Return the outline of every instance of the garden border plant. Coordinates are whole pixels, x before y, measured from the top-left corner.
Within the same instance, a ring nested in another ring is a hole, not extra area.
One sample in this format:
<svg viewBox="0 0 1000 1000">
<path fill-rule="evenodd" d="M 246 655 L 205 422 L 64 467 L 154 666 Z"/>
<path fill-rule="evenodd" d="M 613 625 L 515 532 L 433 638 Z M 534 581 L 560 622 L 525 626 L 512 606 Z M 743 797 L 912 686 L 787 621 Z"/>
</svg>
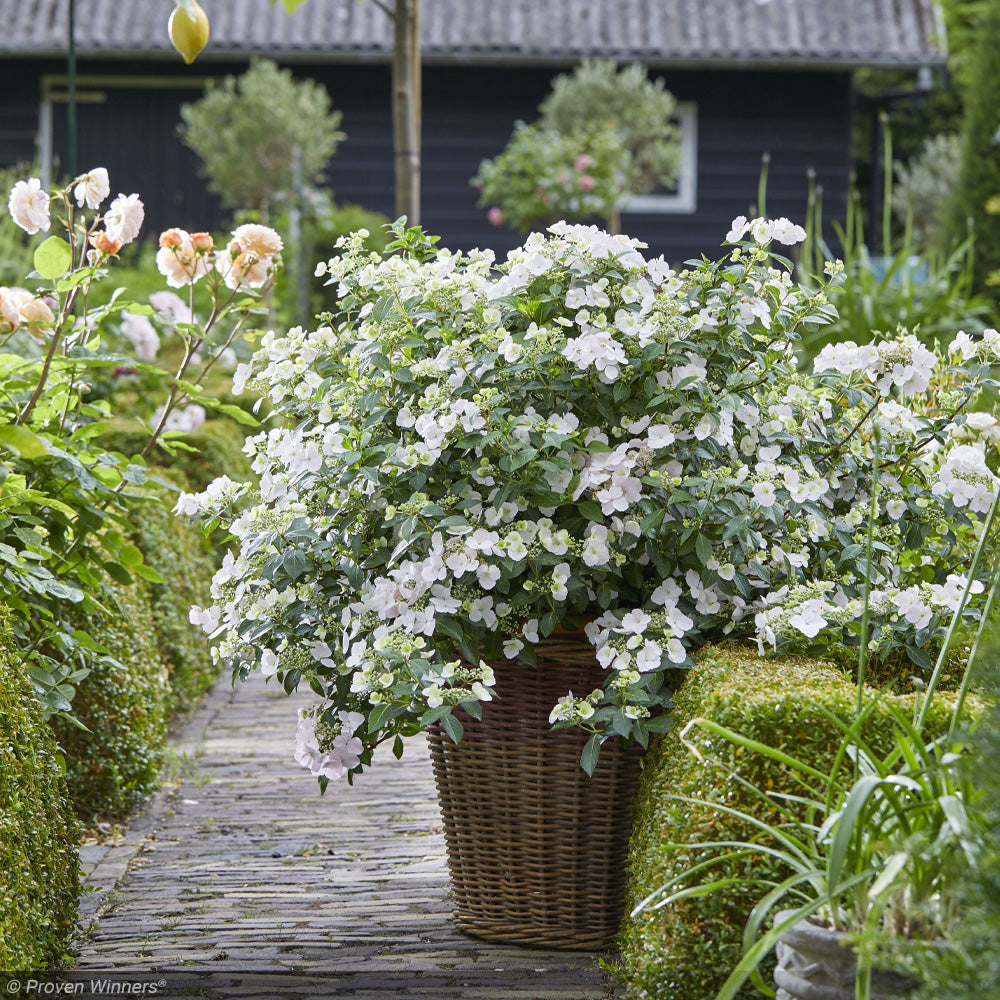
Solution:
<svg viewBox="0 0 1000 1000">
<path fill-rule="evenodd" d="M 116 256 L 139 235 L 145 211 L 137 194 L 117 196 L 103 214 L 99 209 L 111 192 L 107 170 L 98 166 L 48 195 L 36 178 L 15 183 L 7 205 L 13 221 L 31 236 L 60 224 L 66 237 L 50 235 L 34 251 L 35 270 L 26 280 L 36 288 L 0 287 L 0 347 L 27 333 L 42 347 L 39 357 L 0 354 L 0 378 L 4 390 L 0 407 L 0 552 L 0 573 L 24 655 L 27 672 L 48 714 L 63 713 L 69 720 L 76 685 L 86 677 L 91 662 L 110 654 L 74 623 L 77 605 L 84 614 L 105 614 L 106 579 L 126 586 L 135 576 L 159 581 L 129 537 L 129 493 L 147 479 L 146 458 L 158 443 L 171 451 L 181 431 L 174 429 L 183 401 L 197 400 L 188 410 L 214 408 L 252 426 L 256 421 L 242 409 L 219 401 L 204 392 L 203 381 L 254 317 L 280 263 L 281 240 L 273 230 L 255 224 L 238 227 L 225 249 L 217 251 L 209 234 L 170 229 L 161 235 L 156 265 L 170 286 L 189 290 L 188 302 L 168 313 L 131 301 L 119 290 L 97 305 L 90 304 L 90 293 L 106 280 Z M 118 369 L 152 375 L 166 381 L 166 401 L 155 414 L 143 450 L 136 460 L 104 449 L 97 442 L 113 413 L 107 399 L 87 399 L 90 377 Z M 110 323 L 121 316 L 149 325 L 150 316 L 173 332 L 182 344 L 181 359 L 173 374 L 113 349 L 119 338 Z M 209 287 L 207 320 L 199 320 L 195 310 L 195 283 Z"/>
<path fill-rule="evenodd" d="M 75 930 L 81 889 L 76 842 L 78 827 L 67 792 L 64 763 L 20 665 L 12 631 L 10 611 L 0 605 L 0 970 L 36 970 L 63 959 Z"/>
<path fill-rule="evenodd" d="M 668 1000 L 715 995 L 742 956 L 744 926 L 766 882 L 778 882 L 788 873 L 777 858 L 763 850 L 716 858 L 712 843 L 760 839 L 765 849 L 770 843 L 757 824 L 788 825 L 790 817 L 805 823 L 808 813 L 803 780 L 787 762 L 717 736 L 719 729 L 780 749 L 823 773 L 834 767 L 838 746 L 856 710 L 856 690 L 849 676 L 833 664 L 800 657 L 761 658 L 747 646 L 724 644 L 703 648 L 674 696 L 675 732 L 658 740 L 648 758 L 636 804 L 635 831 L 630 850 L 629 909 L 669 882 L 678 892 L 699 883 L 699 863 L 714 860 L 710 880 L 727 882 L 723 891 L 692 894 L 658 909 L 647 908 L 624 921 L 619 943 L 622 957 L 619 973 L 631 996 Z M 867 718 L 866 739 L 882 755 L 893 748 L 893 715 L 877 704 Z M 933 734 L 946 731 L 954 694 L 934 704 L 928 727 Z M 916 693 L 894 696 L 887 703 L 912 709 Z M 758 996 L 757 988 L 748 982 L 737 996 Z M 840 761 L 845 779 L 853 774 L 850 758 Z M 743 810 L 753 817 L 752 823 L 727 810 Z M 696 718 L 704 723 L 687 729 Z M 675 734 L 687 730 L 684 742 Z"/>
<path fill-rule="evenodd" d="M 766 991 L 758 969 L 774 947 L 783 946 L 774 980 L 793 997 L 807 996 L 819 988 L 840 995 L 840 975 L 831 977 L 825 965 L 796 955 L 792 935 L 805 921 L 814 921 L 835 934 L 852 935 L 859 946 L 852 972 L 858 1000 L 872 998 L 878 949 L 891 948 L 895 940 L 943 939 L 956 927 L 955 876 L 975 866 L 979 850 L 971 812 L 976 798 L 963 755 L 965 739 L 960 730 L 967 715 L 975 658 L 1000 586 L 1000 558 L 996 554 L 994 526 L 1000 493 L 994 485 L 963 587 L 925 690 L 914 699 L 912 716 L 865 687 L 870 619 L 873 611 L 872 562 L 879 487 L 879 430 L 874 427 L 875 459 L 865 550 L 865 594 L 858 649 L 855 710 L 846 722 L 830 768 L 818 769 L 781 744 L 766 743 L 702 718 L 691 719 L 680 738 L 700 760 L 703 754 L 686 736 L 692 728 L 788 767 L 805 791 L 786 797 L 793 807 L 781 810 L 781 822 L 766 821 L 758 813 L 773 811 L 774 792 L 766 786 L 739 779 L 757 800 L 748 808 L 693 798 L 684 801 L 735 818 L 751 835 L 738 839 L 671 845 L 679 849 L 708 851 L 708 858 L 658 888 L 635 907 L 633 917 L 649 907 L 665 907 L 693 897 L 756 886 L 762 894 L 746 920 L 742 957 L 718 991 L 717 1000 L 733 1000 L 749 979 Z M 984 555 L 989 552 L 988 595 L 953 703 L 947 706 L 948 724 L 943 736 L 926 733 L 929 716 L 941 708 L 938 690 Z M 718 868 L 765 854 L 777 860 L 785 871 L 777 882 L 756 871 L 716 878 Z M 869 720 L 875 710 L 888 712 L 894 746 L 882 751 L 868 737 Z M 776 915 L 770 931 L 763 928 L 778 905 L 790 906 Z M 793 957 L 798 968 L 793 974 L 786 962 Z M 880 988 L 889 992 L 899 987 L 885 983 Z"/>
</svg>

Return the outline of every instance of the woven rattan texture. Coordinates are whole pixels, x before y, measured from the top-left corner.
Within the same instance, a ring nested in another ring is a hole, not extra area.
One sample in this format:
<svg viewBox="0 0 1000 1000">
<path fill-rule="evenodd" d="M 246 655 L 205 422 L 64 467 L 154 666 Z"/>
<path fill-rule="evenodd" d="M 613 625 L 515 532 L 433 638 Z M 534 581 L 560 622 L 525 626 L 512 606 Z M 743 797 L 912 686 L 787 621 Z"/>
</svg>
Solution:
<svg viewBox="0 0 1000 1000">
<path fill-rule="evenodd" d="M 642 759 L 640 747 L 623 748 L 617 738 L 604 744 L 598 768 L 591 778 L 579 766 L 586 735 L 575 729 L 552 732 L 547 718 L 555 702 L 570 690 L 582 695 L 601 685 L 605 674 L 596 662 L 593 647 L 584 640 L 559 637 L 540 647 L 538 668 L 508 661 L 496 667 L 498 700 L 485 705 L 481 723 L 462 714 L 465 735 L 457 746 L 438 728 L 428 733 L 456 904 L 455 923 L 463 931 L 491 941 L 560 949 L 596 949 L 608 944 L 617 931 L 622 913 L 625 869 L 632 805 Z"/>
</svg>

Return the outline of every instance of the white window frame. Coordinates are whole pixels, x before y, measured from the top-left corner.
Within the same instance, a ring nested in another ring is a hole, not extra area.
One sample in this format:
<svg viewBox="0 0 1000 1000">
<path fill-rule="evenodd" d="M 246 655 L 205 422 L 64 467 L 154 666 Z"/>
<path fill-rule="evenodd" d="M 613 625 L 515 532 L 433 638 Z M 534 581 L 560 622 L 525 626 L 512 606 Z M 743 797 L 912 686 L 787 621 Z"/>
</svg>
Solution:
<svg viewBox="0 0 1000 1000">
<path fill-rule="evenodd" d="M 621 213 L 648 214 L 693 214 L 697 209 L 698 126 L 697 117 L 697 106 L 695 102 L 677 102 L 675 114 L 680 131 L 681 153 L 676 192 L 669 193 L 633 194 L 621 208 Z"/>
<path fill-rule="evenodd" d="M 127 89 L 162 89 L 203 91 L 212 77 L 126 76 L 95 74 L 80 74 L 77 79 L 76 103 L 103 103 L 107 98 L 105 91 Z M 64 74 L 44 74 L 41 78 L 37 146 L 42 189 L 47 190 L 51 187 L 53 174 L 53 110 L 56 103 L 68 103 L 68 77 Z"/>
</svg>

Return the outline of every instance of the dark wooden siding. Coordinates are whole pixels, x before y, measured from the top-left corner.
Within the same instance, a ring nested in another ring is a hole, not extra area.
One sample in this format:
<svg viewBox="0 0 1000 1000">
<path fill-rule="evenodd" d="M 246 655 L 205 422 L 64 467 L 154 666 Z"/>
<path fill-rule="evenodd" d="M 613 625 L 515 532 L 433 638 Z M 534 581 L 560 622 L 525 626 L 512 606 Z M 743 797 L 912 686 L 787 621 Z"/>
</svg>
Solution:
<svg viewBox="0 0 1000 1000">
<path fill-rule="evenodd" d="M 850 164 L 850 81 L 847 73 L 703 71 L 664 73 L 667 85 L 680 100 L 695 101 L 698 111 L 698 200 L 695 214 L 625 214 L 622 227 L 673 261 L 716 251 L 734 216 L 747 213 L 756 200 L 761 154 L 771 154 L 768 213 L 802 221 L 806 209 L 808 169 L 813 168 L 823 189 L 827 220 L 843 218 Z M 423 224 L 453 249 L 487 245 L 502 254 L 522 240 L 518 234 L 490 226 L 469 181 L 482 159 L 502 150 L 517 118 L 531 121 L 557 70 L 535 67 L 424 66 L 423 153 Z M 197 96 L 198 91 L 179 89 L 108 89 L 105 104 L 80 104 L 80 170 L 103 163 L 111 171 L 113 191 L 140 191 L 147 205 L 149 233 L 173 224 L 199 230 L 220 223 L 218 200 L 207 194 L 193 155 L 176 136 L 180 104 Z M 328 87 L 348 137 L 330 164 L 329 179 L 338 203 L 353 202 L 390 216 L 394 213 L 389 72 L 387 66 L 341 65 L 293 66 L 296 75 L 311 75 Z M 181 79 L 243 71 L 239 66 L 197 63 L 189 70 L 171 63 L 120 64 L 80 65 L 80 73 L 149 73 Z M 64 108 L 56 107 L 56 150 L 65 156 Z M 59 72 L 60 66 L 38 67 L 38 71 Z"/>
<path fill-rule="evenodd" d="M 39 118 L 38 91 L 32 76 L 8 72 L 4 74 L 3 90 L 0 94 L 0 168 L 31 163 L 36 157 L 36 136 Z"/>
</svg>

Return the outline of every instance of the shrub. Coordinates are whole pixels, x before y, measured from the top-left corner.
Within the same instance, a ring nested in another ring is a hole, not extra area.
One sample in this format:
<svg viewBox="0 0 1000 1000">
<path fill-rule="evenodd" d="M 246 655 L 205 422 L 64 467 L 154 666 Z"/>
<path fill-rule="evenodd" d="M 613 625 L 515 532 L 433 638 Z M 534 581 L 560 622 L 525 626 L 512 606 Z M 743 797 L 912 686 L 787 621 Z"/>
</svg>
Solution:
<svg viewBox="0 0 1000 1000">
<path fill-rule="evenodd" d="M 291 72 L 266 59 L 255 59 L 241 77 L 228 76 L 220 83 L 211 83 L 200 101 L 181 107 L 181 138 L 202 158 L 210 187 L 229 208 L 254 208 L 266 218 L 271 201 L 279 194 L 292 191 L 297 184 L 317 182 L 344 135 L 338 129 L 343 114 L 331 109 L 330 97 L 323 86 L 309 79 L 296 82 Z M 252 170 L 247 159 L 252 150 Z"/>
<path fill-rule="evenodd" d="M 777 805 L 772 816 L 764 815 L 759 800 L 727 771 L 733 768 L 744 781 L 777 794 L 800 794 L 788 772 L 762 756 L 749 753 L 720 738 L 711 740 L 699 731 L 695 736 L 706 759 L 698 760 L 675 735 L 691 718 L 705 718 L 774 747 L 783 748 L 821 771 L 829 768 L 844 732 L 821 712 L 823 708 L 848 723 L 855 715 L 856 689 L 849 676 L 818 660 L 794 658 L 766 660 L 739 646 L 706 647 L 675 697 L 675 733 L 660 739 L 651 753 L 639 792 L 630 857 L 629 907 L 714 852 L 671 845 L 752 838 L 752 831 L 719 811 L 677 800 L 676 796 L 694 796 L 753 813 L 764 822 L 780 821 Z M 626 920 L 620 939 L 623 966 L 632 1000 L 700 1000 L 714 996 L 741 957 L 743 926 L 761 895 L 761 881 L 779 874 L 774 863 L 762 855 L 739 858 L 713 869 L 713 878 L 743 879 L 727 890 L 673 904 Z M 892 747 L 892 724 L 887 712 L 875 710 L 866 737 L 874 746 Z M 946 727 L 950 699 L 940 695 L 933 706 L 928 725 L 931 731 Z M 756 991 L 746 986 L 740 996 L 757 997 Z"/>
<path fill-rule="evenodd" d="M 78 831 L 67 794 L 65 778 L 50 729 L 43 722 L 40 707 L 14 653 L 7 610 L 0 608 L 0 970 L 17 971 L 37 970 L 62 957 L 75 931 L 80 888 L 76 843 Z"/>
<path fill-rule="evenodd" d="M 138 583 L 132 586 L 111 585 L 112 599 L 117 605 L 107 616 L 81 615 L 80 627 L 112 653 L 113 659 L 99 658 L 87 661 L 93 670 L 80 685 L 73 703 L 74 714 L 90 731 L 79 729 L 56 716 L 51 721 L 67 759 L 67 775 L 73 803 L 81 816 L 118 816 L 130 811 L 156 788 L 165 737 L 169 690 L 166 670 L 158 652 L 153 613 L 145 585 Z"/>
<path fill-rule="evenodd" d="M 561 133 L 594 132 L 610 125 L 619 135 L 629 155 L 628 191 L 635 194 L 648 193 L 660 184 L 671 185 L 676 179 L 680 163 L 680 132 L 673 119 L 677 100 L 666 90 L 663 79 L 649 80 L 645 65 L 634 63 L 621 67 L 613 60 L 584 59 L 571 74 L 562 74 L 554 79 L 551 91 L 539 106 L 543 123 Z"/>
<path fill-rule="evenodd" d="M 898 221 L 905 224 L 910 218 L 914 237 L 921 247 L 934 248 L 943 245 L 944 209 L 953 189 L 960 162 L 960 149 L 957 136 L 949 134 L 938 134 L 926 138 L 918 155 L 905 164 L 898 162 L 894 165 L 895 179 L 891 202 Z"/>
<path fill-rule="evenodd" d="M 199 696 L 211 686 L 219 673 L 207 653 L 201 630 L 190 624 L 188 611 L 193 604 L 204 604 L 209 595 L 210 581 L 216 567 L 215 550 L 202 531 L 170 512 L 176 495 L 163 488 L 149 491 L 165 502 L 138 501 L 131 507 L 130 518 L 134 530 L 133 539 L 143 554 L 145 563 L 163 577 L 163 583 L 151 583 L 147 587 L 159 652 L 168 671 L 171 711 L 185 710 L 194 706 Z M 180 480 L 180 476 L 170 470 L 154 470 L 153 474 L 161 478 Z"/>
<path fill-rule="evenodd" d="M 150 455 L 150 464 L 158 466 L 165 466 L 184 477 L 189 489 L 202 490 L 219 475 L 225 473 L 235 479 L 244 480 L 252 478 L 249 459 L 242 452 L 245 434 L 242 426 L 228 419 L 210 419 L 182 439 L 193 449 L 180 448 L 171 455 L 158 446 Z M 129 457 L 137 455 L 148 442 L 148 432 L 126 426 L 105 433 L 100 439 L 102 447 Z"/>
<path fill-rule="evenodd" d="M 523 233 L 561 219 L 610 218 L 629 192 L 630 156 L 617 130 L 606 126 L 586 132 L 580 131 L 565 133 L 541 123 L 526 124 L 518 121 L 505 150 L 491 160 L 484 160 L 471 183 L 480 191 L 479 206 L 488 207 L 490 221 L 496 225 L 506 225 Z"/>
<path fill-rule="evenodd" d="M 985 286 L 989 273 L 1000 268 L 1000 216 L 989 214 L 986 209 L 987 202 L 1000 192 L 1000 159 L 997 155 L 996 137 L 1000 121 L 1000 52 L 995 40 L 1000 36 L 1000 0 L 988 0 L 983 4 L 977 43 L 972 55 L 969 87 L 966 96 L 961 141 L 961 165 L 954 194 L 949 206 L 948 227 L 953 239 L 960 240 L 966 231 L 967 219 L 973 219 L 976 239 L 975 278 L 978 287 Z"/>
</svg>

